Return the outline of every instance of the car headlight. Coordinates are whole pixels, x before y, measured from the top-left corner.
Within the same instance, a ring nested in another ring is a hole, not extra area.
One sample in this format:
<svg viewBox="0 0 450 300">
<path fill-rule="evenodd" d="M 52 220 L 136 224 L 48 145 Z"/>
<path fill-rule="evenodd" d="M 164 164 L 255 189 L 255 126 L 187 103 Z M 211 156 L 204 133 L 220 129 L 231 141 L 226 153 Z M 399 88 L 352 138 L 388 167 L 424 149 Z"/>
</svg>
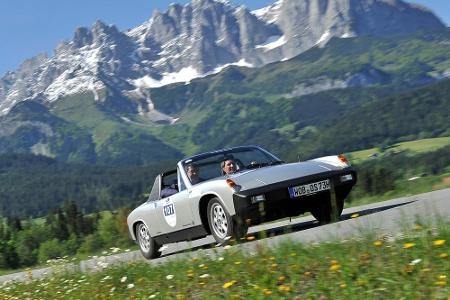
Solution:
<svg viewBox="0 0 450 300">
<path fill-rule="evenodd" d="M 252 196 L 251 199 L 252 204 L 258 203 L 266 200 L 265 196 L 263 195 L 265 194 L 261 194 L 261 195 Z"/>
<path fill-rule="evenodd" d="M 346 174 L 348 175 L 344 175 L 340 177 L 340 181 L 343 182 L 350 181 L 354 178 L 353 177 L 351 174 Z"/>
</svg>

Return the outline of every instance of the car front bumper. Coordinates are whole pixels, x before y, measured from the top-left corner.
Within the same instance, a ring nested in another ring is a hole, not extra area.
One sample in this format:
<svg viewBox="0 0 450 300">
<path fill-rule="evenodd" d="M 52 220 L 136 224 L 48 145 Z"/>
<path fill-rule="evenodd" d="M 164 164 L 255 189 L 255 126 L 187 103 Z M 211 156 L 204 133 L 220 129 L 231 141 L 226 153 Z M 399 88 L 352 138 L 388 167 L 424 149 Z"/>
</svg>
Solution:
<svg viewBox="0 0 450 300">
<path fill-rule="evenodd" d="M 271 221 L 287 217 L 297 216 L 302 213 L 310 211 L 313 207 L 317 206 L 319 202 L 329 200 L 332 192 L 335 192 L 337 201 L 343 201 L 356 183 L 357 179 L 356 172 L 352 166 L 344 169 L 336 171 L 330 171 L 276 183 L 253 189 L 238 192 L 233 195 L 234 206 L 236 213 L 235 217 L 251 225 L 256 225 L 264 222 Z M 291 198 L 289 194 L 288 188 L 305 184 L 312 183 L 326 179 L 330 179 L 331 189 L 319 192 L 306 196 L 302 196 L 295 198 Z M 252 197 L 264 195 L 265 200 L 255 203 L 252 202 Z M 343 176 L 347 176 L 346 180 L 342 181 Z M 351 175 L 351 179 L 348 179 L 348 175 Z"/>
</svg>

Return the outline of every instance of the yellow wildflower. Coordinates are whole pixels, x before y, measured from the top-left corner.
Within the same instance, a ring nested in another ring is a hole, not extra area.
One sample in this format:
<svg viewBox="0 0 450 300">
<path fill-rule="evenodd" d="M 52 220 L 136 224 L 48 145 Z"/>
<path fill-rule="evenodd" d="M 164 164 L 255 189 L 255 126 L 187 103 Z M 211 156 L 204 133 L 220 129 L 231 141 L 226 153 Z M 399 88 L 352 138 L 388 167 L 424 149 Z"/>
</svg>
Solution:
<svg viewBox="0 0 450 300">
<path fill-rule="evenodd" d="M 447 276 L 446 275 L 440 275 L 437 277 L 439 280 L 443 280 L 447 279 Z"/>
<path fill-rule="evenodd" d="M 236 261 L 235 263 L 234 261 L 234 264 L 239 265 L 242 263 L 240 261 Z"/>
<path fill-rule="evenodd" d="M 358 218 L 359 216 L 359 214 L 357 213 L 355 213 L 351 215 L 351 218 Z"/>
<path fill-rule="evenodd" d="M 439 286 L 444 286 L 448 283 L 445 281 L 438 281 L 434 283 L 436 284 L 434 285 Z"/>
<path fill-rule="evenodd" d="M 272 291 L 270 289 L 266 288 L 264 288 L 263 291 L 264 295 L 268 296 L 272 294 Z"/>
<path fill-rule="evenodd" d="M 442 253 L 438 256 L 441 258 L 447 258 L 448 257 L 448 253 Z"/>
<path fill-rule="evenodd" d="M 410 242 L 409 243 L 405 243 L 403 246 L 404 249 L 408 249 L 413 247 L 417 244 Z"/>
<path fill-rule="evenodd" d="M 442 240 L 437 240 L 433 242 L 433 245 L 436 246 L 440 246 L 444 245 L 446 241 L 441 239 Z"/>
<path fill-rule="evenodd" d="M 336 260 L 331 260 L 330 263 L 330 265 L 337 265 L 338 263 L 338 261 Z"/>
<path fill-rule="evenodd" d="M 335 264 L 331 265 L 329 269 L 333 271 L 336 271 L 340 269 L 340 265 L 338 264 Z"/>
<path fill-rule="evenodd" d="M 274 263 L 270 266 L 273 268 L 277 268 L 278 266 L 278 264 Z"/>
<path fill-rule="evenodd" d="M 232 280 L 232 281 L 227 282 L 223 284 L 223 288 L 226 289 L 232 286 L 237 282 L 236 280 Z"/>
<path fill-rule="evenodd" d="M 415 224 L 414 228 L 417 232 L 418 231 L 422 230 L 422 226 L 419 224 Z"/>
<path fill-rule="evenodd" d="M 311 276 L 313 274 L 311 272 L 307 271 L 303 273 L 305 274 L 303 275 L 307 276 Z"/>
<path fill-rule="evenodd" d="M 286 278 L 286 277 L 282 275 L 283 276 L 279 276 L 278 280 L 280 281 L 284 281 Z"/>
<path fill-rule="evenodd" d="M 377 247 L 382 245 L 382 242 L 378 240 L 376 241 L 374 241 L 373 244 L 374 246 L 378 246 Z"/>
<path fill-rule="evenodd" d="M 291 291 L 291 287 L 287 285 L 280 285 L 278 288 L 279 291 L 284 292 L 289 292 Z"/>
<path fill-rule="evenodd" d="M 343 283 L 338 286 L 343 289 L 347 287 L 347 284 Z"/>
<path fill-rule="evenodd" d="M 249 241 L 255 240 L 255 237 L 253 236 L 248 236 L 246 239 Z"/>
</svg>

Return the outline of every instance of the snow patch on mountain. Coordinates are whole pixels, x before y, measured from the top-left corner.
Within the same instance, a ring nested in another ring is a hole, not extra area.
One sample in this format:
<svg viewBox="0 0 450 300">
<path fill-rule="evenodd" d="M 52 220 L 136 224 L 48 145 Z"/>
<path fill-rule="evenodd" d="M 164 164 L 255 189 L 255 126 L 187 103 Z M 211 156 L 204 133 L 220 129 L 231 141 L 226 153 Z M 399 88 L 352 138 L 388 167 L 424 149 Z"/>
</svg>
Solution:
<svg viewBox="0 0 450 300">
<path fill-rule="evenodd" d="M 283 0 L 280 0 L 276 2 L 263 8 L 252 11 L 251 13 L 257 17 L 264 20 L 269 24 L 275 23 L 277 20 L 279 15 L 279 11 L 281 8 L 283 4 Z"/>
<path fill-rule="evenodd" d="M 220 72 L 226 68 L 230 66 L 236 66 L 252 68 L 255 66 L 244 59 L 241 59 L 240 61 L 223 65 L 216 67 L 213 71 L 209 72 L 203 76 L 205 76 L 215 74 Z"/>
<path fill-rule="evenodd" d="M 175 83 L 183 83 L 187 84 L 194 79 L 199 78 L 218 73 L 227 67 L 232 66 L 238 66 L 251 68 L 255 66 L 244 59 L 237 61 L 237 62 L 226 64 L 216 67 L 213 71 L 205 73 L 200 73 L 192 66 L 187 67 L 182 69 L 178 72 L 168 73 L 163 73 L 163 77 L 159 80 L 156 79 L 148 75 L 135 79 L 129 80 L 130 83 L 135 86 L 137 90 L 152 88 L 158 88 L 167 85 Z"/>
<path fill-rule="evenodd" d="M 258 45 L 257 44 L 256 49 L 263 49 L 264 51 L 268 51 L 282 46 L 283 45 L 287 42 L 286 38 L 283 34 L 282 36 L 271 36 L 264 44 Z"/>
<path fill-rule="evenodd" d="M 329 30 L 327 30 L 319 39 L 316 43 L 316 45 L 322 45 L 326 43 L 331 37 L 331 34 Z"/>
<path fill-rule="evenodd" d="M 74 77 L 71 78 L 70 71 L 66 71 L 61 75 L 44 91 L 44 95 L 45 95 L 49 102 L 55 101 L 62 97 L 79 93 L 89 91 L 93 91 L 95 99 L 99 100 L 97 92 L 94 90 L 99 90 L 105 88 L 104 84 L 100 81 L 96 81 L 92 76 L 83 75 Z"/>
<path fill-rule="evenodd" d="M 171 84 L 176 83 L 182 82 L 189 83 L 192 79 L 200 77 L 201 75 L 194 67 L 190 66 L 189 67 L 183 68 L 178 72 L 168 73 L 163 73 L 163 79 L 157 80 L 148 75 L 142 77 L 137 79 L 131 80 L 130 84 L 131 83 L 136 87 L 140 89 L 145 88 L 156 88 Z"/>
</svg>

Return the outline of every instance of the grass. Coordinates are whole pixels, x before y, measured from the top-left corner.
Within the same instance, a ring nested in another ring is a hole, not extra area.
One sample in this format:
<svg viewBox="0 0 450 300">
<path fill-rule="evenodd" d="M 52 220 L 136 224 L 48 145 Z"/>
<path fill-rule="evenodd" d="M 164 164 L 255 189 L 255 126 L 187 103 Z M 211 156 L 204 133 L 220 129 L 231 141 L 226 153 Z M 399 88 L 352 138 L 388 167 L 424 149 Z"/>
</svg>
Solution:
<svg viewBox="0 0 450 300">
<path fill-rule="evenodd" d="M 66 97 L 63 101 L 59 101 L 52 109 L 53 112 L 60 117 L 70 122 L 73 122 L 82 127 L 92 130 L 97 146 L 101 145 L 106 140 L 120 127 L 120 123 L 113 117 L 107 113 L 101 110 L 97 103 L 95 102 L 91 93 L 84 93 Z"/>
<path fill-rule="evenodd" d="M 348 154 L 351 161 L 357 163 L 369 159 L 370 155 L 374 154 L 378 155 L 378 157 L 394 152 L 409 151 L 413 155 L 427 152 L 431 152 L 443 147 L 450 145 L 450 137 L 441 137 L 439 138 L 435 138 L 418 140 L 414 141 L 405 142 L 392 145 L 388 150 L 382 153 L 379 148 L 374 148 L 351 152 Z"/>
<path fill-rule="evenodd" d="M 432 226 L 417 223 L 404 231 L 403 235 L 397 237 L 377 236 L 368 233 L 363 239 L 342 242 L 338 241 L 312 245 L 304 245 L 293 242 L 286 242 L 274 248 L 258 247 L 251 252 L 235 247 L 225 247 L 224 251 L 198 258 L 173 259 L 162 265 L 136 262 L 108 268 L 100 272 L 84 274 L 80 273 L 63 273 L 41 280 L 4 286 L 0 290 L 0 299 L 23 299 L 28 297 L 46 299 L 363 299 L 448 299 L 450 292 L 448 285 L 450 265 L 449 258 L 450 224 L 443 220 Z M 246 239 L 253 240 L 253 236 Z"/>
<path fill-rule="evenodd" d="M 34 265 L 31 267 L 24 267 L 16 269 L 0 269 L 0 276 L 12 274 L 20 272 L 28 271 L 32 269 L 40 269 L 62 265 L 69 264 L 74 264 L 79 265 L 81 261 L 89 260 L 95 258 L 106 256 L 113 255 L 139 250 L 138 244 L 130 244 L 130 245 L 122 249 L 118 247 L 112 247 L 101 249 L 91 253 L 78 253 L 74 255 L 68 256 L 64 256 L 66 257 L 47 261 L 47 262 Z"/>
</svg>

